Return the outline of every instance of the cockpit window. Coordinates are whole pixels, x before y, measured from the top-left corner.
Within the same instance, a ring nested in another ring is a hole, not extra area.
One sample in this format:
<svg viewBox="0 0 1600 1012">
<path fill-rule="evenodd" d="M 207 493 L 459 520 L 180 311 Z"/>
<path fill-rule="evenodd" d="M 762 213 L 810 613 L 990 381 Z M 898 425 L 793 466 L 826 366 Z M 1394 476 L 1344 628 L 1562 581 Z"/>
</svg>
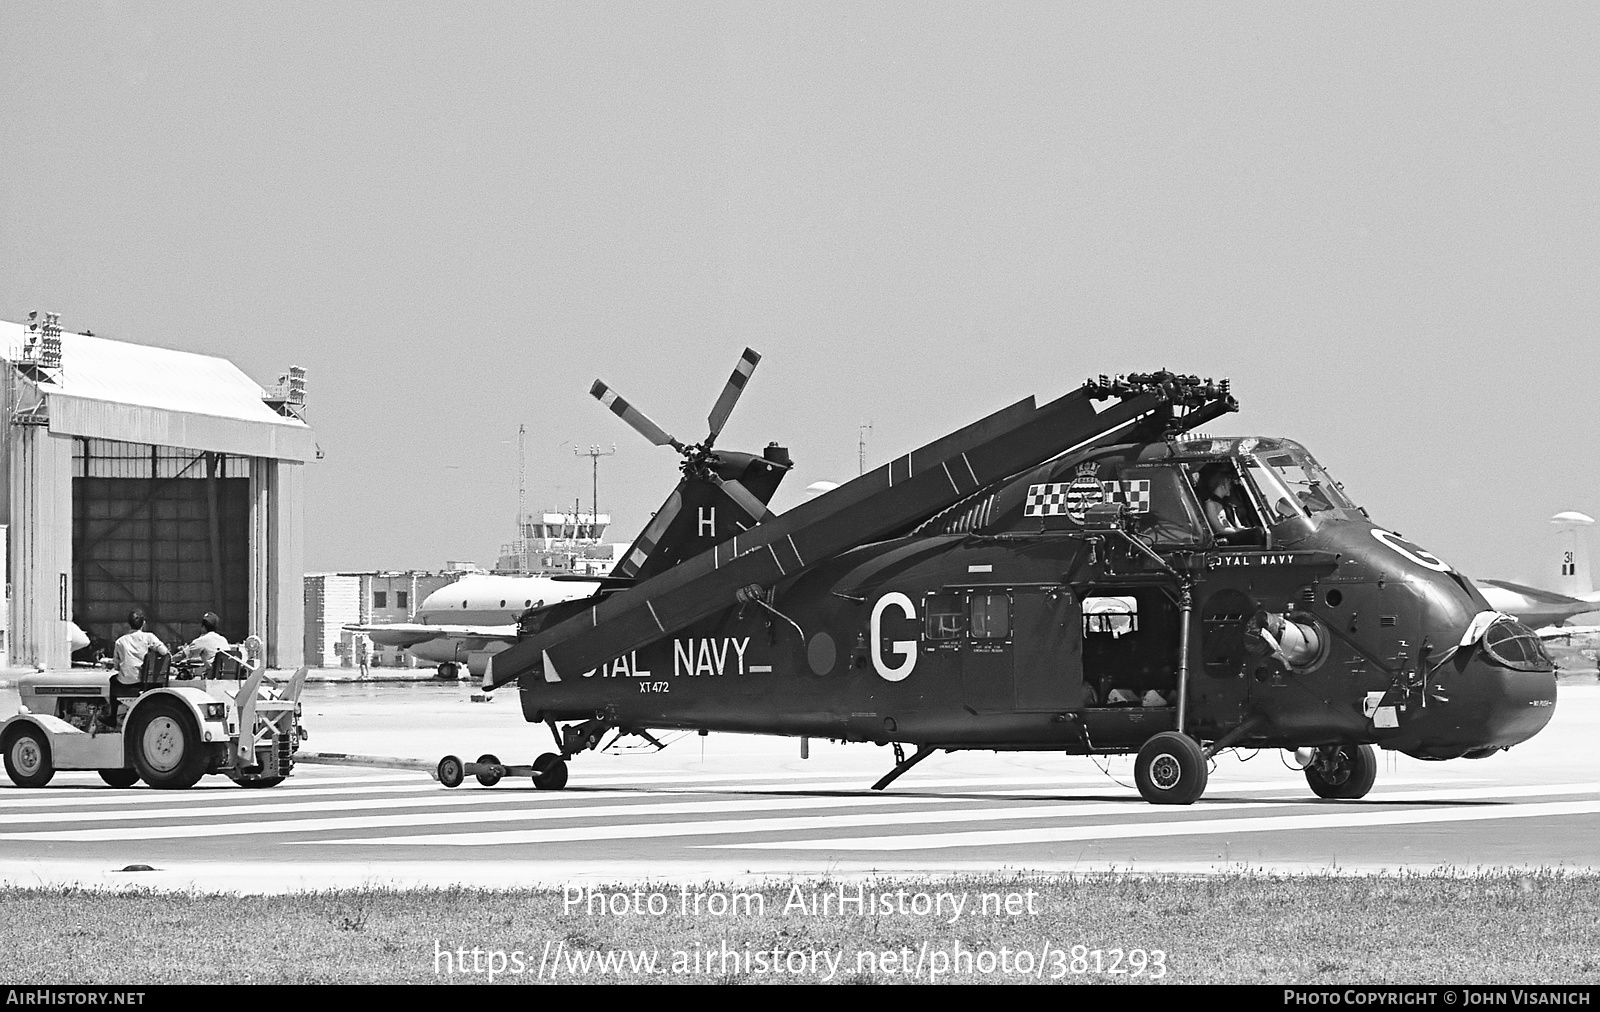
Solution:
<svg viewBox="0 0 1600 1012">
<path fill-rule="evenodd" d="M 1253 482 L 1274 523 L 1284 520 L 1305 516 L 1305 511 L 1298 498 L 1285 486 L 1276 470 L 1265 466 L 1257 458 L 1245 458 L 1246 472 Z"/>
<path fill-rule="evenodd" d="M 1246 459 L 1248 472 L 1255 481 L 1264 501 L 1279 520 L 1308 515 L 1315 517 L 1321 515 L 1345 516 L 1359 512 L 1356 506 L 1344 493 L 1339 485 L 1307 454 L 1287 450 L 1279 452 L 1257 453 Z"/>
</svg>

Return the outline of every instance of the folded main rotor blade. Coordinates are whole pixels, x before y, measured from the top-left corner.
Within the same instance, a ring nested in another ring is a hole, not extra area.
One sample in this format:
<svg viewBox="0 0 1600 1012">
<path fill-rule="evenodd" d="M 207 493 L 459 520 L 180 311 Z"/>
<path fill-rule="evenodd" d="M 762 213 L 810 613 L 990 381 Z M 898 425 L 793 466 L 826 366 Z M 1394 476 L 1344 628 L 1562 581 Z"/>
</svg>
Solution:
<svg viewBox="0 0 1600 1012">
<path fill-rule="evenodd" d="M 591 389 L 591 394 L 605 406 L 655 445 L 669 445 L 680 449 L 682 444 L 597 378 Z"/>
<path fill-rule="evenodd" d="M 844 550 L 907 527 L 986 485 L 1119 430 L 1159 406 L 1157 397 L 1142 394 L 1096 414 L 1087 395 L 1080 390 L 1038 409 L 1030 398 L 858 478 L 602 602 L 595 607 L 517 643 L 495 659 L 495 683 L 503 685 L 543 662 L 547 680 L 577 674 L 658 640 L 735 604 L 737 591 L 753 584 L 768 588 Z"/>
<path fill-rule="evenodd" d="M 756 522 L 760 522 L 769 516 L 768 506 L 736 480 L 724 480 L 713 472 L 709 478 L 720 490 L 738 505 Z"/>
<path fill-rule="evenodd" d="M 708 417 L 710 432 L 708 443 L 714 441 L 720 433 L 761 357 L 759 353 L 747 347 L 744 351 L 740 359 Z"/>
</svg>

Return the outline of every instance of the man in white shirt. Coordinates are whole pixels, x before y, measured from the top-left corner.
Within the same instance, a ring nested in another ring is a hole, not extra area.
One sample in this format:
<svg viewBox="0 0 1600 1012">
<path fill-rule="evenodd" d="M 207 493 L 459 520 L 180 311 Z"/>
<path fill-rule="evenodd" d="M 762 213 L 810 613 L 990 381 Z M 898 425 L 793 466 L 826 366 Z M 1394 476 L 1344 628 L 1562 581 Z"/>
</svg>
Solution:
<svg viewBox="0 0 1600 1012">
<path fill-rule="evenodd" d="M 217 651 L 226 649 L 230 644 L 217 630 L 221 620 L 215 613 L 207 612 L 201 618 L 203 634 L 188 644 L 185 650 L 185 664 L 190 677 L 208 678 Z"/>
<path fill-rule="evenodd" d="M 130 613 L 128 621 L 131 630 L 117 640 L 114 648 L 115 682 L 124 686 L 137 685 L 141 680 L 141 671 L 147 655 L 151 652 L 170 656 L 170 651 L 159 638 L 144 629 L 145 617 L 141 611 L 137 610 Z"/>
</svg>

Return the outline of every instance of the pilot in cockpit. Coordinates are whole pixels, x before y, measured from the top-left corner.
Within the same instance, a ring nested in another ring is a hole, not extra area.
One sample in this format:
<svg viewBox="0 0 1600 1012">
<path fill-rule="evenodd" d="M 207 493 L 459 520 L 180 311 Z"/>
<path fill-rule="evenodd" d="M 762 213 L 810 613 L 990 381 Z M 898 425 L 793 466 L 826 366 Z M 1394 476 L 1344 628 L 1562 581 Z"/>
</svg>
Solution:
<svg viewBox="0 0 1600 1012">
<path fill-rule="evenodd" d="M 1259 534 L 1250 519 L 1250 514 L 1241 497 L 1234 471 L 1229 463 L 1220 461 L 1208 464 L 1201 468 L 1197 483 L 1202 495 L 1202 509 L 1213 534 L 1218 541 L 1225 544 L 1241 544 L 1254 542 Z"/>
</svg>

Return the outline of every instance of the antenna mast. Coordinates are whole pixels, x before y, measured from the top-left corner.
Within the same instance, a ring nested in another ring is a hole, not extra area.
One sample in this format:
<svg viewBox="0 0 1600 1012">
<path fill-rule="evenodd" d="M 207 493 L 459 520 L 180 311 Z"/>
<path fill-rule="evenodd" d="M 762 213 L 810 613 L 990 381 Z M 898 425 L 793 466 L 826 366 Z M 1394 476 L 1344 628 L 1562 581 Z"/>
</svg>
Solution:
<svg viewBox="0 0 1600 1012">
<path fill-rule="evenodd" d="M 519 470 L 518 477 L 518 506 L 517 529 L 519 539 L 526 538 L 526 506 L 525 425 L 519 424 L 518 443 Z"/>
<path fill-rule="evenodd" d="M 591 528 L 598 523 L 597 489 L 598 485 L 598 460 L 602 457 L 616 454 L 616 445 L 612 444 L 609 450 L 602 450 L 596 445 L 591 445 L 587 451 L 574 447 L 575 456 L 590 456 L 592 461 L 592 495 Z"/>
</svg>

